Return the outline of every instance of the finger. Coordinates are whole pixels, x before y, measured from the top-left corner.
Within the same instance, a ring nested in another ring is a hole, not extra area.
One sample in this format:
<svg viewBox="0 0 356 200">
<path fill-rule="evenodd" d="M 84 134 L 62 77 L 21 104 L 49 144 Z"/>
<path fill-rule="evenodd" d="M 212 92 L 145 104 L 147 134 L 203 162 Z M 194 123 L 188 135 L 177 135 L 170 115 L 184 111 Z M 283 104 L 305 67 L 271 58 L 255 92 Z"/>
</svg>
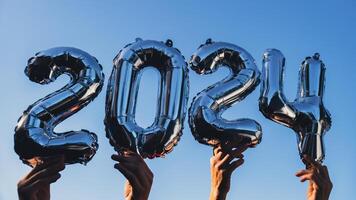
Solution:
<svg viewBox="0 0 356 200">
<path fill-rule="evenodd" d="M 235 156 L 235 158 L 243 159 L 244 157 L 244 155 L 242 154 Z"/>
<path fill-rule="evenodd" d="M 307 162 L 306 163 L 315 168 L 319 170 L 322 168 L 322 165 L 318 162 L 314 160 L 308 155 L 304 154 L 303 156 L 303 160 Z"/>
<path fill-rule="evenodd" d="M 124 155 L 119 155 L 113 154 L 111 157 L 112 160 L 120 162 L 124 162 L 128 160 L 127 159 Z"/>
<path fill-rule="evenodd" d="M 139 173 L 145 170 L 149 169 L 145 162 L 144 161 L 130 160 L 132 161 L 122 162 L 118 163 L 124 166 L 128 169 L 134 173 Z"/>
<path fill-rule="evenodd" d="M 232 152 L 239 152 L 241 154 L 242 153 L 250 147 L 247 145 L 241 145 L 243 146 L 239 146 L 232 150 Z"/>
<path fill-rule="evenodd" d="M 43 165 L 36 167 L 36 170 L 31 171 L 24 179 L 27 181 L 31 181 L 31 180 L 39 178 L 37 177 L 42 177 L 46 175 L 56 173 L 65 169 L 65 165 L 63 161 L 61 161 L 57 162 L 51 163 L 51 165 Z"/>
<path fill-rule="evenodd" d="M 55 182 L 62 176 L 60 175 L 62 174 L 58 173 L 52 176 L 47 177 L 41 180 L 44 182 L 50 184 Z"/>
<path fill-rule="evenodd" d="M 138 155 L 138 153 L 134 151 L 127 149 L 129 150 L 125 150 L 124 153 L 128 155 Z"/>
<path fill-rule="evenodd" d="M 307 180 L 312 180 L 312 174 L 310 173 L 306 174 L 305 174 L 299 177 L 301 182 L 305 182 Z"/>
<path fill-rule="evenodd" d="M 58 173 L 57 174 L 43 178 L 44 179 L 40 179 L 34 182 L 32 185 L 33 188 L 37 188 L 39 189 L 43 187 L 43 185 L 47 185 L 55 182 L 62 176 Z"/>
<path fill-rule="evenodd" d="M 27 192 L 29 192 L 41 189 L 42 188 L 46 185 L 50 184 L 57 181 L 57 180 L 62 176 L 58 173 L 41 179 L 39 179 L 35 181 L 34 182 L 27 185 L 22 188 L 22 191 L 26 193 Z"/>
<path fill-rule="evenodd" d="M 244 159 L 239 159 L 237 160 L 236 160 L 230 163 L 229 167 L 228 168 L 229 171 L 232 172 L 238 167 L 242 165 L 244 163 Z"/>
<path fill-rule="evenodd" d="M 137 156 L 134 154 L 127 154 L 123 153 L 121 154 L 114 154 L 110 157 L 114 160 L 120 162 L 129 162 L 138 158 L 139 157 L 141 156 Z"/>
<path fill-rule="evenodd" d="M 126 168 L 136 173 L 138 172 L 145 171 L 149 174 L 150 177 L 153 177 L 153 174 L 148 166 L 141 156 L 139 154 L 131 152 L 129 155 L 112 155 L 112 159 L 121 163 L 122 164 L 124 164 Z"/>
<path fill-rule="evenodd" d="M 139 154 L 132 151 L 125 150 L 125 151 L 118 152 L 118 154 L 113 154 L 112 156 L 116 158 L 120 157 L 127 158 L 142 158 Z"/>
<path fill-rule="evenodd" d="M 222 149 L 221 145 L 217 145 L 219 146 L 214 147 L 213 152 L 214 157 L 218 152 L 222 151 Z"/>
<path fill-rule="evenodd" d="M 60 155 L 61 156 L 56 156 L 43 158 L 43 157 L 37 159 L 41 160 L 41 163 L 38 163 L 30 172 L 25 178 L 28 178 L 32 176 L 36 173 L 46 168 L 48 168 L 55 165 L 59 163 L 63 163 L 64 165 L 64 156 Z"/>
<path fill-rule="evenodd" d="M 241 144 L 241 140 L 236 140 L 232 141 L 227 141 L 223 144 L 223 148 L 230 149 L 231 149 L 238 146 L 242 146 Z"/>
<path fill-rule="evenodd" d="M 306 155 L 303 155 L 302 160 L 306 165 L 313 166 L 313 164 L 311 159 L 308 155 L 304 154 Z"/>
<path fill-rule="evenodd" d="M 145 168 L 149 168 L 148 167 L 141 156 L 133 154 L 127 155 L 118 155 L 114 154 L 110 157 L 115 161 L 117 161 L 121 163 L 124 163 L 131 166 L 132 164 L 132 167 L 137 168 L 141 166 L 144 166 Z"/>
<path fill-rule="evenodd" d="M 307 180 L 313 181 L 315 183 L 320 186 L 321 181 L 320 180 L 320 176 L 319 178 L 318 174 L 313 172 L 314 173 L 310 173 L 300 176 L 300 181 L 303 182 Z"/>
<path fill-rule="evenodd" d="M 230 162 L 235 158 L 233 157 L 229 154 L 227 154 L 217 163 L 217 167 L 219 168 L 223 168 L 227 167 Z"/>
<path fill-rule="evenodd" d="M 134 188 L 139 188 L 140 186 L 140 185 L 139 181 L 138 181 L 136 176 L 125 166 L 120 163 L 118 163 L 114 165 L 114 168 L 118 169 L 125 177 L 130 183 Z"/>
<path fill-rule="evenodd" d="M 54 165 L 50 166 L 47 168 L 41 170 L 31 176 L 26 178 L 24 182 L 25 185 L 34 183 L 35 182 L 40 179 L 41 179 L 52 176 L 56 174 L 58 174 L 58 172 L 63 170 L 65 167 L 64 163 L 57 163 Z"/>
<path fill-rule="evenodd" d="M 309 170 L 301 170 L 299 171 L 295 174 L 298 178 L 299 177 L 303 175 L 311 173 L 311 171 Z"/>
<path fill-rule="evenodd" d="M 65 156 L 63 155 L 57 155 L 53 156 L 43 157 L 38 158 L 44 162 L 49 162 L 53 161 L 57 162 L 56 161 L 60 162 L 64 162 L 65 158 Z"/>
<path fill-rule="evenodd" d="M 325 178 L 329 177 L 328 172 L 326 166 L 321 165 L 320 169 L 318 169 L 319 174 L 322 179 L 327 179 Z"/>
<path fill-rule="evenodd" d="M 124 156 L 128 158 L 130 160 L 136 161 L 140 161 L 144 162 L 143 158 L 142 157 L 142 156 L 135 152 L 131 151 L 126 151 L 128 152 L 124 152 Z"/>
<path fill-rule="evenodd" d="M 135 152 L 127 149 L 126 149 L 119 151 L 118 154 L 119 155 L 127 156 L 132 155 L 137 155 L 139 154 Z"/>
<path fill-rule="evenodd" d="M 224 145 L 224 146 L 226 149 L 241 148 L 249 147 L 251 144 L 241 143 L 241 141 L 237 141 L 233 142 L 226 142 Z"/>
<path fill-rule="evenodd" d="M 29 178 L 24 180 L 24 185 L 28 185 L 33 183 L 37 181 L 37 180 L 44 179 L 48 177 L 51 177 L 56 174 L 59 174 L 60 169 L 58 168 L 56 169 L 44 169 L 38 172 Z"/>
<path fill-rule="evenodd" d="M 218 160 L 221 160 L 225 155 L 226 154 L 221 151 L 220 150 L 217 154 L 216 153 L 214 157 Z"/>
<path fill-rule="evenodd" d="M 243 157 L 242 153 L 248 148 L 247 146 L 243 146 L 238 148 L 237 148 L 233 150 L 231 150 L 230 154 L 234 157 L 241 157 L 242 154 L 242 158 Z"/>
</svg>

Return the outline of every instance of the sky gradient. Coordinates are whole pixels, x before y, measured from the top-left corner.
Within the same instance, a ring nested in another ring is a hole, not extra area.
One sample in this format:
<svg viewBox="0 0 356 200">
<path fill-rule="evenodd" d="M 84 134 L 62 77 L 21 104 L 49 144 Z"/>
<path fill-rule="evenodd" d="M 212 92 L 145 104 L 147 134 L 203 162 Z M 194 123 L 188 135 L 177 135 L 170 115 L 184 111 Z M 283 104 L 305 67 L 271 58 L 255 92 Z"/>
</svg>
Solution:
<svg viewBox="0 0 356 200">
<path fill-rule="evenodd" d="M 21 163 L 13 149 L 13 130 L 20 115 L 30 104 L 61 87 L 69 81 L 68 77 L 63 76 L 53 83 L 44 86 L 32 82 L 24 75 L 24 69 L 29 58 L 39 51 L 58 46 L 69 46 L 79 48 L 96 57 L 102 65 L 106 78 L 104 88 L 98 97 L 85 108 L 56 127 L 56 131 L 62 131 L 86 129 L 96 133 L 99 138 L 99 149 L 92 161 L 85 166 L 79 164 L 67 166 L 60 180 L 52 186 L 52 199 L 90 199 L 122 199 L 124 177 L 113 168 L 114 162 L 109 158 L 114 151 L 105 136 L 103 121 L 107 80 L 112 68 L 112 60 L 119 50 L 137 37 L 162 41 L 168 38 L 173 40 L 175 47 L 179 48 L 186 59 L 208 38 L 218 41 L 230 42 L 245 48 L 255 59 L 261 71 L 262 54 L 266 48 L 276 48 L 282 51 L 286 59 L 286 68 L 284 88 L 288 99 L 293 100 L 296 94 L 299 65 L 304 58 L 318 52 L 326 65 L 326 85 L 324 104 L 331 113 L 333 123 L 331 129 L 325 136 L 326 156 L 325 163 L 328 167 L 334 186 L 330 199 L 353 199 L 356 195 L 355 187 L 356 183 L 356 160 L 355 107 L 356 49 L 356 2 L 351 0 L 281 1 L 274 0 L 266 1 L 192 1 L 188 0 L 172 1 L 139 1 L 135 0 L 111 1 L 73 1 L 65 0 L 57 1 L 35 0 L 30 1 L 8 0 L 0 0 L 0 77 L 1 93 L 0 142 L 0 200 L 17 199 L 16 184 L 19 179 L 30 171 L 29 167 Z M 244 100 L 226 111 L 223 115 L 228 119 L 249 117 L 258 121 L 263 127 L 263 142 L 254 149 L 248 149 L 245 154 L 245 163 L 234 172 L 228 199 L 271 200 L 287 199 L 292 200 L 305 199 L 307 183 L 300 183 L 294 174 L 304 167 L 298 156 L 295 133 L 290 129 L 264 118 L 258 109 L 259 87 Z M 208 199 L 210 186 L 209 159 L 212 153 L 211 147 L 199 144 L 193 139 L 186 120 L 184 134 L 172 153 L 163 158 L 149 160 L 148 163 L 155 175 L 150 200 L 193 200 Z M 147 126 L 152 123 L 156 104 L 157 75 L 154 70 L 146 70 L 142 80 L 137 111 L 137 120 L 140 125 Z M 228 75 L 228 69 L 219 69 L 215 74 L 200 76 L 190 71 L 190 87 L 189 106 L 193 97 L 201 90 Z"/>
</svg>

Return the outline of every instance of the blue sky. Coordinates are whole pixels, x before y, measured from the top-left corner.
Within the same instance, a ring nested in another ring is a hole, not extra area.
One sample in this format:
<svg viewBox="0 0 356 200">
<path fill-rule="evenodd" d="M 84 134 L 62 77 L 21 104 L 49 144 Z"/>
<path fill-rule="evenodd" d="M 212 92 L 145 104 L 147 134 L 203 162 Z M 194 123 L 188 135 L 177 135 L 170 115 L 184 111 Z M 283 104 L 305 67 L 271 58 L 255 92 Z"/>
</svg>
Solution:
<svg viewBox="0 0 356 200">
<path fill-rule="evenodd" d="M 356 107 L 355 103 L 356 53 L 355 47 L 356 23 L 356 4 L 353 0 L 324 1 L 275 1 L 191 1 L 187 0 L 173 1 L 125 1 L 67 1 L 37 1 L 0 0 L 0 65 L 1 105 L 0 130 L 0 200 L 16 199 L 16 182 L 31 169 L 22 164 L 13 150 L 13 130 L 20 115 L 30 104 L 64 85 L 69 80 L 64 75 L 55 82 L 45 86 L 30 82 L 23 72 L 28 59 L 38 51 L 57 46 L 71 46 L 79 48 L 95 56 L 103 66 L 107 78 L 110 74 L 114 57 L 123 46 L 137 38 L 160 40 L 173 39 L 175 47 L 179 48 L 188 60 L 198 46 L 208 38 L 237 44 L 250 52 L 261 70 L 262 54 L 266 48 L 277 48 L 283 52 L 287 61 L 285 81 L 285 94 L 292 101 L 296 95 L 298 68 L 304 57 L 319 52 L 327 68 L 326 81 L 325 104 L 332 114 L 333 126 L 325 137 L 326 153 L 325 163 L 329 169 L 334 188 L 330 199 L 352 199 L 356 194 L 354 187 L 356 183 L 355 160 L 356 147 L 355 120 Z M 246 150 L 244 166 L 236 170 L 232 178 L 232 186 L 228 199 L 272 200 L 281 199 L 296 200 L 305 199 L 307 183 L 301 183 L 294 175 L 297 170 L 305 168 L 298 158 L 295 134 L 289 129 L 264 118 L 258 110 L 259 87 L 242 102 L 227 110 L 224 116 L 229 119 L 248 117 L 255 119 L 263 126 L 263 141 L 257 148 Z M 103 121 L 106 87 L 106 79 L 104 89 L 94 101 L 78 113 L 59 125 L 55 131 L 79 130 L 83 128 L 98 133 L 100 148 L 93 160 L 87 166 L 77 165 L 67 166 L 60 180 L 52 186 L 52 199 L 122 199 L 122 194 L 124 179 L 114 168 L 110 156 L 114 151 L 105 137 Z M 209 161 L 212 151 L 210 147 L 199 144 L 194 140 L 186 122 L 183 137 L 172 153 L 161 159 L 148 160 L 149 165 L 155 175 L 150 199 L 159 200 L 208 199 L 210 186 Z M 137 113 L 137 122 L 143 126 L 148 126 L 153 120 L 157 81 L 158 75 L 152 70 L 147 70 L 144 75 L 142 82 Z M 217 73 L 201 77 L 190 70 L 190 101 L 201 90 L 228 75 L 228 70 L 220 69 Z"/>
</svg>

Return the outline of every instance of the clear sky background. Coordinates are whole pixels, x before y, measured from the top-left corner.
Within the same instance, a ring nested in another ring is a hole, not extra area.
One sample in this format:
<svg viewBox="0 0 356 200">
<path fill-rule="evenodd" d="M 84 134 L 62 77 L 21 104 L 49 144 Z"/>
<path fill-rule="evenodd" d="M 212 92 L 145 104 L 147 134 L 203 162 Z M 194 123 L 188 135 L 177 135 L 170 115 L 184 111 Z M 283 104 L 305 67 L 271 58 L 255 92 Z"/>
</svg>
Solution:
<svg viewBox="0 0 356 200">
<path fill-rule="evenodd" d="M 79 164 L 67 166 L 60 180 L 52 186 L 52 199 L 105 199 L 109 200 L 122 199 L 124 177 L 113 168 L 114 162 L 109 158 L 114 152 L 105 135 L 103 124 L 106 84 L 112 68 L 112 59 L 124 45 L 139 37 L 144 39 L 165 40 L 169 37 L 187 59 L 207 38 L 236 44 L 248 50 L 254 57 L 261 70 L 262 52 L 268 48 L 280 49 L 286 58 L 285 94 L 291 101 L 295 98 L 299 66 L 302 60 L 315 52 L 319 52 L 327 68 L 326 81 L 325 104 L 332 114 L 333 126 L 325 137 L 326 155 L 325 163 L 329 169 L 334 188 L 330 199 L 341 200 L 355 199 L 356 171 L 355 118 L 356 40 L 356 2 L 351 0 L 289 1 L 282 0 L 258 1 L 192 1 L 188 0 L 170 1 L 159 0 L 153 1 L 96 1 L 92 0 L 82 1 L 63 0 L 59 1 L 36 1 L 0 0 L 0 85 L 1 89 L 0 146 L 0 200 L 8 200 L 17 199 L 16 182 L 31 169 L 21 163 L 13 149 L 13 130 L 19 117 L 28 106 L 37 100 L 63 86 L 69 80 L 66 76 L 61 77 L 55 82 L 45 86 L 30 82 L 23 72 L 28 59 L 38 51 L 58 46 L 70 46 L 79 48 L 95 56 L 103 66 L 106 77 L 104 89 L 94 101 L 78 113 L 59 125 L 55 131 L 79 130 L 83 128 L 98 133 L 100 148 L 92 161 L 85 166 Z M 249 117 L 258 121 L 263 127 L 263 141 L 257 148 L 246 150 L 244 165 L 235 171 L 232 178 L 232 185 L 228 199 L 271 200 L 287 199 L 292 200 L 305 199 L 307 183 L 300 183 L 294 174 L 304 167 L 298 156 L 295 133 L 291 130 L 264 118 L 258 109 L 259 87 L 253 93 L 240 103 L 227 110 L 224 116 L 229 119 Z M 212 149 L 196 142 L 192 136 L 186 120 L 184 134 L 172 153 L 168 154 L 165 158 L 149 160 L 148 163 L 155 175 L 150 200 L 199 200 L 208 199 L 210 186 L 209 159 L 212 153 Z M 138 123 L 143 126 L 149 126 L 153 120 L 156 101 L 157 75 L 154 70 L 148 70 L 144 75 L 141 86 L 137 116 Z M 190 70 L 190 101 L 198 92 L 229 74 L 227 69 L 221 69 L 212 75 L 200 76 Z"/>
</svg>

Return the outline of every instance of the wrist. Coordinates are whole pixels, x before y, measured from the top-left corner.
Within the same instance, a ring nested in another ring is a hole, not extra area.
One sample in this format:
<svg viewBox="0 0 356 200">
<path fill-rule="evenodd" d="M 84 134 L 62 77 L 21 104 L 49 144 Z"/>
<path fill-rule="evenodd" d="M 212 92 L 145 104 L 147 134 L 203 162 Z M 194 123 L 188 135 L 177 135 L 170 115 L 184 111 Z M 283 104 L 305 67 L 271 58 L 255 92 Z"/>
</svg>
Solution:
<svg viewBox="0 0 356 200">
<path fill-rule="evenodd" d="M 227 195 L 227 191 L 222 191 L 213 187 L 214 188 L 211 188 L 210 194 L 210 198 L 208 199 L 213 200 L 225 200 Z"/>
<path fill-rule="evenodd" d="M 133 194 L 131 199 L 129 200 L 148 200 L 148 198 L 149 194 L 141 192 L 141 193 L 134 195 L 136 194 Z"/>
</svg>

